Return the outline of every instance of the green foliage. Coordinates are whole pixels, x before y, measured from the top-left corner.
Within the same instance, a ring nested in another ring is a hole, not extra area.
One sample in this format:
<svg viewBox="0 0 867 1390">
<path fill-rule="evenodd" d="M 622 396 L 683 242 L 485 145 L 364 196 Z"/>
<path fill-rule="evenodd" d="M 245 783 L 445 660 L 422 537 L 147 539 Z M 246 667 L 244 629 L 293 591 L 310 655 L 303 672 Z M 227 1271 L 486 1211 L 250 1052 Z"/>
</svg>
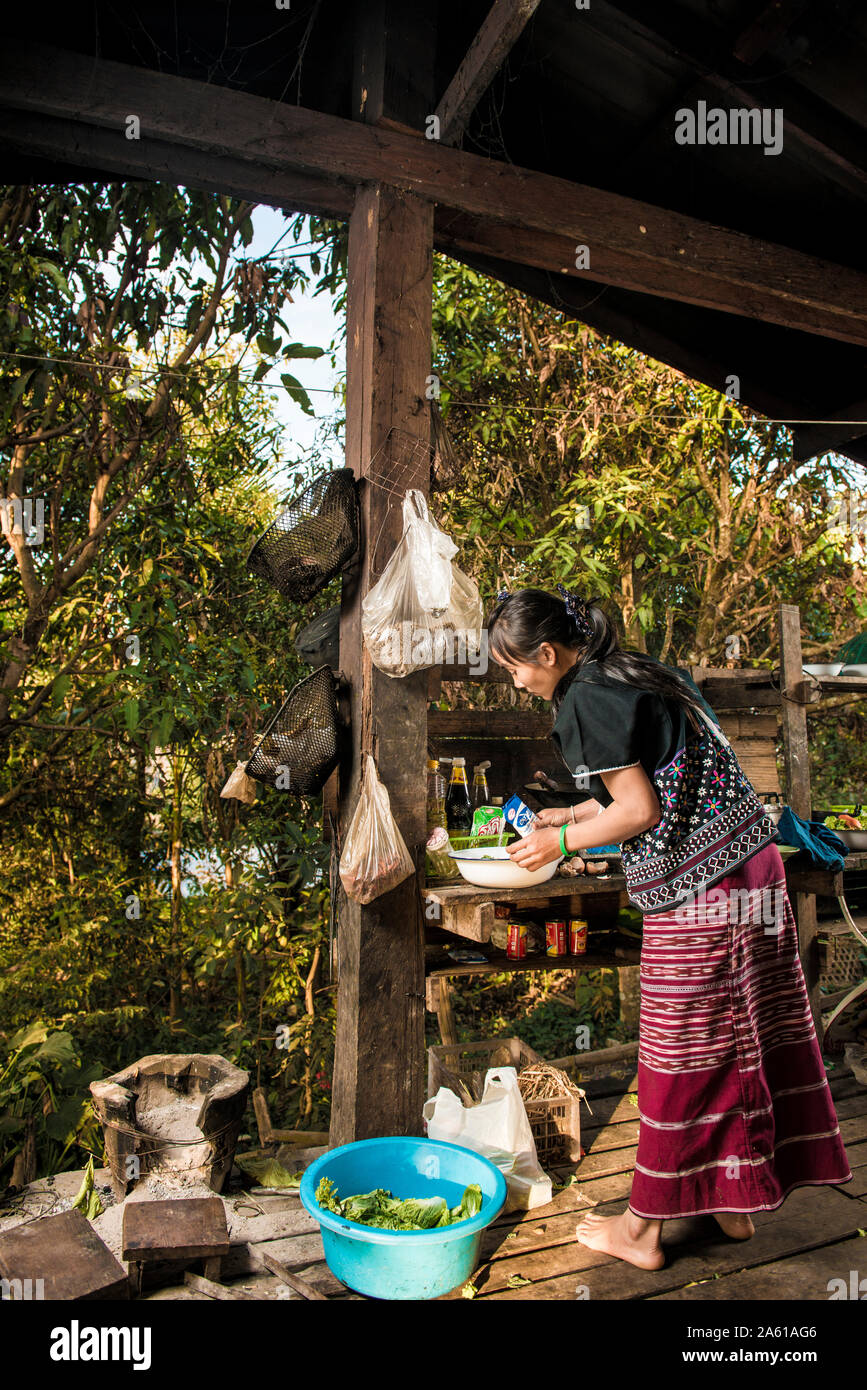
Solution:
<svg viewBox="0 0 867 1390">
<path fill-rule="evenodd" d="M 0 265 L 6 286 L 0 321 L 0 427 L 14 464 L 5 489 L 46 499 L 45 544 L 18 548 L 0 574 L 0 602 L 10 636 L 0 640 L 0 855 L 0 1019 L 8 1034 L 44 1017 L 89 1061 L 76 1090 L 35 1128 L 39 1169 L 49 1171 L 81 1162 L 81 1148 L 97 1148 L 99 1127 L 71 1126 L 73 1105 L 87 1103 L 86 1082 L 157 1050 L 220 1052 L 252 1070 L 267 1091 L 277 1123 L 327 1125 L 334 1019 L 332 989 L 321 978 L 328 915 L 327 854 L 319 839 L 320 806 L 264 788 L 252 808 L 219 797 L 222 784 L 304 669 L 293 655 L 292 640 L 309 613 L 295 608 L 248 574 L 244 560 L 254 537 L 309 475 L 309 463 L 280 459 L 282 427 L 260 379 L 273 363 L 317 357 L 323 349 L 295 341 L 283 313 L 303 275 L 296 262 L 248 259 L 249 206 L 233 200 L 145 184 L 4 189 Z M 45 1088 L 33 1081 L 6 1102 L 3 1162 L 13 1160 Z M 279 461 L 286 478 L 278 494 L 269 480 Z M 291 1033 L 289 1052 L 274 1043 L 284 1023 Z"/>
<path fill-rule="evenodd" d="M 490 597 L 503 585 L 551 588 L 560 580 L 606 603 L 628 645 L 677 664 L 725 664 L 727 636 L 740 634 L 742 660 L 761 664 L 775 653 L 778 602 L 800 602 L 806 633 L 819 648 L 842 637 L 867 600 L 864 570 L 855 568 L 844 535 L 828 527 L 833 497 L 852 480 L 853 465 L 835 456 L 795 466 L 789 432 L 708 388 L 528 297 L 442 257 L 435 258 L 434 369 L 442 381 L 442 411 L 462 468 L 460 479 L 437 498 L 436 516 L 463 546 L 460 560 Z"/>
<path fill-rule="evenodd" d="M 84 1067 L 69 1034 L 62 1031 L 53 1031 L 45 1024 L 35 1023 L 18 1030 L 9 1040 L 0 1057 L 0 1173 L 8 1183 L 14 1158 L 26 1144 L 29 1130 L 38 1156 L 46 1172 L 76 1166 L 80 1150 L 99 1151 L 100 1131 L 91 1107 L 87 1088 L 101 1073 L 100 1067 Z"/>
</svg>

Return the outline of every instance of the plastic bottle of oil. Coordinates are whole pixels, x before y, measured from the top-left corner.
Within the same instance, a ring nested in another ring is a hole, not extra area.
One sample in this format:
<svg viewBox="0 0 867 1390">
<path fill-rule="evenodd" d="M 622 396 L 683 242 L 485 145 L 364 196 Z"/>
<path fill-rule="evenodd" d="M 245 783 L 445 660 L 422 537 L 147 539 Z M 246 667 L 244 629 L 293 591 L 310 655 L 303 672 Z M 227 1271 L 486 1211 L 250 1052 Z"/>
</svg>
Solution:
<svg viewBox="0 0 867 1390">
<path fill-rule="evenodd" d="M 437 759 L 427 759 L 427 830 L 429 835 L 437 826 L 447 830 L 446 807 L 446 783 Z"/>
<path fill-rule="evenodd" d="M 474 771 L 472 795 L 472 804 L 474 810 L 482 806 L 490 805 L 488 786 L 486 776 L 486 769 L 490 767 L 490 761 L 486 761 L 474 766 Z"/>
</svg>

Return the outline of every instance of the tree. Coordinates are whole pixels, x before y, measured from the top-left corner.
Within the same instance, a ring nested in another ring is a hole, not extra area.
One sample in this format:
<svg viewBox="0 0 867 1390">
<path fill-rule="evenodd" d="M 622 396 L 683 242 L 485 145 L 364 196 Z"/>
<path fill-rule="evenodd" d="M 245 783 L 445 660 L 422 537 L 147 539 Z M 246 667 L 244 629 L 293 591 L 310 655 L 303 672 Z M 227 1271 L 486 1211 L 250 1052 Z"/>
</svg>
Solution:
<svg viewBox="0 0 867 1390">
<path fill-rule="evenodd" d="M 802 603 L 821 649 L 831 632 L 857 625 L 867 612 L 867 583 L 829 523 L 834 491 L 850 483 L 854 469 L 836 457 L 795 466 L 788 431 L 722 395 L 594 331 L 566 315 L 446 259 L 437 257 L 434 368 L 441 380 L 443 413 L 464 468 L 461 482 L 439 500 L 447 528 L 467 542 L 461 557 L 489 596 L 504 584 L 549 587 L 560 581 L 611 601 L 622 617 L 622 636 L 630 646 L 676 663 L 725 664 L 729 636 L 739 636 L 741 660 L 769 661 L 776 647 L 776 609 L 781 599 Z"/>
<path fill-rule="evenodd" d="M 295 262 L 247 261 L 242 250 L 251 240 L 250 203 L 156 185 L 7 188 L 0 202 L 0 264 L 6 289 L 0 321 L 2 449 L 9 457 L 2 522 L 17 570 L 3 574 L 2 594 L 8 625 L 0 658 L 0 742 L 8 768 L 0 806 L 9 806 L 42 773 L 71 738 L 113 704 L 113 691 L 89 678 L 119 639 L 112 586 L 84 602 L 80 583 L 95 567 L 111 531 L 157 478 L 166 498 L 194 488 L 188 451 L 193 424 L 205 420 L 217 400 L 228 429 L 234 428 L 239 465 L 251 459 L 238 431 L 246 416 L 241 370 L 245 354 L 259 353 L 251 384 L 261 379 L 277 359 L 320 354 L 320 349 L 286 341 L 285 307 L 301 274 Z M 45 544 L 31 545 L 15 522 L 14 506 L 28 500 L 45 511 Z M 24 730 L 39 734 L 35 756 L 15 760 L 10 741 Z M 283 383 L 309 409 L 303 389 L 288 372 Z M 128 727 L 135 721 L 135 706 L 125 705 Z M 86 700 L 75 700 L 83 683 L 90 685 Z M 141 556 L 144 576 L 153 557 Z"/>
</svg>

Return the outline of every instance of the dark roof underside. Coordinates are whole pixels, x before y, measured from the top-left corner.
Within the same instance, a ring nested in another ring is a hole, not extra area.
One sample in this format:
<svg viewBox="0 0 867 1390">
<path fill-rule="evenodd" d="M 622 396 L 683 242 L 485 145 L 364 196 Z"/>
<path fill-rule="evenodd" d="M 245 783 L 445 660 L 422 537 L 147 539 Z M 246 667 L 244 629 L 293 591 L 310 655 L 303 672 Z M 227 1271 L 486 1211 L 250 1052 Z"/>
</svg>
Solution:
<svg viewBox="0 0 867 1390">
<path fill-rule="evenodd" d="M 783 0 L 771 10 L 766 0 L 594 0 L 582 11 L 566 0 L 544 0 L 475 110 L 462 143 L 466 150 L 625 195 L 854 268 L 865 270 L 867 179 L 867 7 L 857 0 Z M 353 14 L 338 0 L 295 0 L 283 11 L 270 0 L 178 0 L 175 5 L 122 6 L 100 2 L 58 10 L 48 29 L 23 5 L 3 17 L 7 33 L 248 92 L 350 118 L 353 64 Z M 747 318 L 467 254 L 465 260 L 720 389 L 734 373 L 746 402 L 780 419 L 867 417 L 867 353 L 858 346 Z M 753 103 L 784 111 L 784 147 L 777 156 L 751 145 L 681 146 L 674 141 L 675 111 L 701 102 L 726 109 Z M 420 26 L 436 22 L 436 91 L 443 93 L 489 9 L 491 0 L 426 0 L 413 6 Z M 28 161 L 7 162 L 7 179 L 96 177 L 100 172 Z M 854 459 L 867 463 L 867 429 L 841 448 Z M 772 23 L 755 23 L 770 10 Z"/>
</svg>

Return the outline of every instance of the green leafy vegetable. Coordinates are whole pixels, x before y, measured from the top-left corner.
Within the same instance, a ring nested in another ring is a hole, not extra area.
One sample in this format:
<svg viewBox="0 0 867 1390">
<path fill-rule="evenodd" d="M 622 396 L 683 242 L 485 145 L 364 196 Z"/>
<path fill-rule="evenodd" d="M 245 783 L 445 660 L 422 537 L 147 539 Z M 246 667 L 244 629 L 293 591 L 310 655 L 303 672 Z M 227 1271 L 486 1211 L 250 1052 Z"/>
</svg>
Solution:
<svg viewBox="0 0 867 1390">
<path fill-rule="evenodd" d="M 463 1298 L 471 1299 L 477 1297 L 478 1289 L 472 1282 L 467 1282 L 462 1288 L 461 1293 Z"/>
<path fill-rule="evenodd" d="M 72 1209 L 80 1209 L 88 1220 L 93 1220 L 103 1212 L 103 1206 L 101 1200 L 94 1187 L 94 1169 L 93 1156 L 91 1156 L 88 1163 L 82 1183 L 78 1193 L 72 1203 Z"/>
<path fill-rule="evenodd" d="M 322 1178 L 316 1189 L 315 1196 L 318 1205 L 331 1211 L 338 1215 L 342 1214 L 340 1204 L 336 1200 L 336 1187 L 330 1179 Z"/>
<path fill-rule="evenodd" d="M 293 1173 L 274 1158 L 249 1154 L 245 1155 L 236 1155 L 235 1161 L 241 1171 L 253 1178 L 263 1187 L 299 1188 L 303 1173 Z"/>
<path fill-rule="evenodd" d="M 356 1223 L 383 1229 L 404 1230 L 428 1230 L 455 1224 L 476 1215 L 482 1207 L 482 1194 L 479 1184 L 471 1184 L 465 1189 L 459 1206 L 449 1209 L 444 1197 L 397 1199 L 386 1189 L 377 1189 L 365 1194 L 357 1194 L 342 1200 L 338 1198 L 337 1189 L 332 1181 L 324 1177 L 317 1186 L 315 1196 L 319 1206 Z"/>
<path fill-rule="evenodd" d="M 509 1288 L 516 1288 L 529 1285 L 533 1282 L 531 1279 L 525 1277 L 518 1273 L 516 1273 L 509 1276 L 507 1283 Z"/>
</svg>

